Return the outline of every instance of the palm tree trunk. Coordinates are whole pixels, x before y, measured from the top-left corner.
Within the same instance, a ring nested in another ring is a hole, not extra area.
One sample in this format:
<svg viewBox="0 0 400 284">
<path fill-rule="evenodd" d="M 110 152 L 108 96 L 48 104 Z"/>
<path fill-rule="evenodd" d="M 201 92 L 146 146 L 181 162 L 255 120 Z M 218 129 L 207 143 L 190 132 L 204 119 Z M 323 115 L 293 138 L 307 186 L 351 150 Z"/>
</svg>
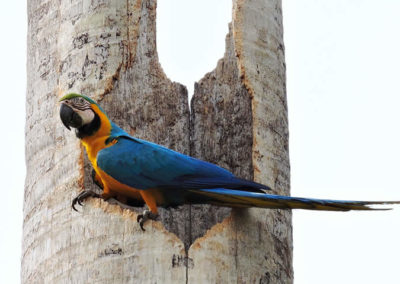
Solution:
<svg viewBox="0 0 400 284">
<path fill-rule="evenodd" d="M 156 47 L 156 0 L 69 1 L 61 0 L 28 0 L 28 79 L 26 131 L 26 150 L 27 172 L 24 202 L 23 250 L 21 277 L 23 283 L 226 283 L 234 282 L 291 283 L 293 278 L 292 267 L 291 212 L 255 209 L 245 210 L 234 210 L 203 206 L 187 206 L 161 211 L 161 222 L 146 222 L 146 233 L 142 232 L 136 223 L 136 215 L 141 209 L 132 210 L 97 199 L 89 199 L 79 213 L 72 211 L 70 206 L 72 198 L 84 188 L 94 188 L 90 178 L 90 166 L 77 139 L 63 128 L 58 117 L 58 98 L 68 92 L 84 93 L 99 101 L 113 121 L 135 136 L 153 141 L 179 151 L 214 162 L 232 170 L 235 174 L 271 185 L 276 193 L 289 194 L 289 176 L 288 141 L 284 54 L 282 34 L 281 4 L 279 0 L 235 1 L 231 26 L 224 58 L 220 60 L 216 69 L 204 77 L 196 86 L 190 115 L 185 87 L 168 79 L 160 67 Z"/>
</svg>

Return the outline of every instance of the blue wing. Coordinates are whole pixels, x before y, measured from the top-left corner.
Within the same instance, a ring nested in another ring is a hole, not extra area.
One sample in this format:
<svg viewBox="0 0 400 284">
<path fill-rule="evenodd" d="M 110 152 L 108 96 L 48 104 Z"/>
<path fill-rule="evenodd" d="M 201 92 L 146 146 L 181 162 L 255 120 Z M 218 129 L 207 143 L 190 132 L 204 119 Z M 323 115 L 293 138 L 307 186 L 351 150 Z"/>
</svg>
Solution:
<svg viewBox="0 0 400 284">
<path fill-rule="evenodd" d="M 181 189 L 222 188 L 237 189 L 258 192 L 264 192 L 259 189 L 269 189 L 267 186 L 235 177 L 232 173 L 216 165 L 184 155 L 153 143 L 135 138 L 129 136 L 118 132 L 117 143 L 98 152 L 97 165 L 105 172 L 118 181 L 129 186 L 139 189 Z"/>
<path fill-rule="evenodd" d="M 303 198 L 265 194 L 261 189 L 270 189 L 267 186 L 238 178 L 228 171 L 213 164 L 190 157 L 147 141 L 131 137 L 118 126 L 114 125 L 109 140 L 117 139 L 117 143 L 100 151 L 97 157 L 97 163 L 100 168 L 112 177 L 122 183 L 135 188 L 144 190 L 149 189 L 154 190 L 163 197 L 156 204 L 163 206 L 174 206 L 186 203 L 198 204 L 205 203 L 233 207 L 256 207 L 267 208 L 324 210 L 335 211 L 362 210 L 386 210 L 382 208 L 374 208 L 369 206 L 374 205 L 399 204 L 399 201 L 349 201 Z"/>
</svg>

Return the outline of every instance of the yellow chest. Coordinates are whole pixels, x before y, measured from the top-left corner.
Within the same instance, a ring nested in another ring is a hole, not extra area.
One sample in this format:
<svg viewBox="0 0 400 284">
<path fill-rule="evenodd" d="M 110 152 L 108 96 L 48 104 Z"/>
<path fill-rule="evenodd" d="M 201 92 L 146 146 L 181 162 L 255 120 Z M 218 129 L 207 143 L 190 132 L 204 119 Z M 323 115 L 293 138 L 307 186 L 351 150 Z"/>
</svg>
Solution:
<svg viewBox="0 0 400 284">
<path fill-rule="evenodd" d="M 100 120 L 100 127 L 93 136 L 84 137 L 81 141 L 85 148 L 89 159 L 98 174 L 97 163 L 97 155 L 99 151 L 114 144 L 110 143 L 106 145 L 106 141 L 109 137 L 111 132 L 111 124 L 109 120 L 101 110 L 93 103 L 91 106 L 95 113 L 99 116 Z"/>
<path fill-rule="evenodd" d="M 100 138 L 90 139 L 86 139 L 86 138 L 82 140 L 82 144 L 83 144 L 86 150 L 89 159 L 94 168 L 95 168 L 96 172 L 98 172 L 97 167 L 97 155 L 99 151 L 109 146 L 105 144 L 107 137 L 98 137 Z"/>
</svg>

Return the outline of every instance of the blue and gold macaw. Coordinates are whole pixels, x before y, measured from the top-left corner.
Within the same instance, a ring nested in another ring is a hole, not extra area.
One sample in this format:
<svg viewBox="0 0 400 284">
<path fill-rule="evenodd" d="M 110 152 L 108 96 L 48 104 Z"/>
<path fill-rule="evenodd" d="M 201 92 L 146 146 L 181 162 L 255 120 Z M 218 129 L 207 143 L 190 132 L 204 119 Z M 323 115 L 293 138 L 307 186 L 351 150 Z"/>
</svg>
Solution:
<svg viewBox="0 0 400 284">
<path fill-rule="evenodd" d="M 104 189 L 101 195 L 91 191 L 83 191 L 71 202 L 74 210 L 77 203 L 81 205 L 83 200 L 90 196 L 106 199 L 114 197 L 120 200 L 132 200 L 138 205 L 146 203 L 149 209 L 137 217 L 143 231 L 143 224 L 149 219 L 157 219 L 157 206 L 167 207 L 185 204 L 211 204 L 230 207 L 252 207 L 290 209 L 303 209 L 341 211 L 356 210 L 376 210 L 367 205 L 400 203 L 399 202 L 344 201 L 291 197 L 267 194 L 268 186 L 234 176 L 231 172 L 218 166 L 171 150 L 153 143 L 133 137 L 112 122 L 98 104 L 87 96 L 72 93 L 61 98 L 60 116 L 63 123 L 68 129 L 72 127 L 76 129 L 76 136 L 81 139 L 94 170 L 94 182 Z"/>
</svg>

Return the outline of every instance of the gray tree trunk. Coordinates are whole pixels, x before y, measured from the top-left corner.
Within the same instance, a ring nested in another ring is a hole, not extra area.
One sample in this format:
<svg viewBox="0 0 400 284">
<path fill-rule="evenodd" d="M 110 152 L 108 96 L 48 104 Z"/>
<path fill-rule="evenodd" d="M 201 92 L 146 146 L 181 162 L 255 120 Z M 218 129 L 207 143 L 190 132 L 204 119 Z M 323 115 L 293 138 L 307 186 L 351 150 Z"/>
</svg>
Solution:
<svg viewBox="0 0 400 284">
<path fill-rule="evenodd" d="M 146 222 L 146 232 L 142 232 L 136 222 L 137 213 L 142 209 L 131 210 L 97 199 L 89 199 L 79 214 L 70 209 L 71 199 L 84 188 L 93 187 L 85 154 L 77 139 L 63 127 L 58 117 L 58 99 L 67 92 L 83 93 L 99 101 L 113 121 L 134 135 L 218 164 L 233 171 L 237 175 L 267 184 L 274 188 L 274 193 L 289 194 L 289 169 L 287 111 L 285 88 L 285 71 L 280 0 L 234 1 L 233 18 L 226 41 L 226 52 L 215 70 L 205 76 L 195 87 L 191 115 L 188 108 L 186 87 L 169 80 L 163 72 L 158 61 L 155 30 L 156 16 L 156 0 L 100 1 L 28 0 L 28 77 L 26 135 L 26 151 L 27 173 L 24 202 L 23 250 L 21 277 L 23 283 L 252 283 L 289 283 L 293 282 L 291 215 L 289 211 L 256 209 L 238 210 L 208 206 L 187 206 L 161 211 L 161 222 Z"/>
</svg>

